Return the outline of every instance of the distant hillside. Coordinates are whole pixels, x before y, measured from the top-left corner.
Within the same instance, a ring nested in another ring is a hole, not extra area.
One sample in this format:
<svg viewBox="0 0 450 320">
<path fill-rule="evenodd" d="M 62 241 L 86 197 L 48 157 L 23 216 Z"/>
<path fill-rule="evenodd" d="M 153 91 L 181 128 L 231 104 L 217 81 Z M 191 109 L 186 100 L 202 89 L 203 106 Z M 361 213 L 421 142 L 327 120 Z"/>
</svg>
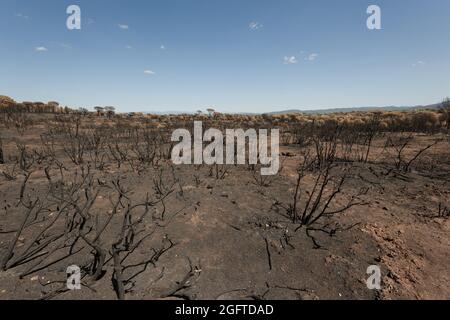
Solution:
<svg viewBox="0 0 450 320">
<path fill-rule="evenodd" d="M 421 106 L 396 106 L 374 107 L 345 108 L 324 109 L 314 110 L 307 110 L 291 109 L 279 111 L 268 113 L 272 115 L 289 114 L 296 113 L 315 114 L 344 113 L 353 112 L 361 111 L 359 112 L 378 111 L 405 111 L 425 109 L 438 109 L 440 104 L 431 104 L 433 105 Z"/>
</svg>

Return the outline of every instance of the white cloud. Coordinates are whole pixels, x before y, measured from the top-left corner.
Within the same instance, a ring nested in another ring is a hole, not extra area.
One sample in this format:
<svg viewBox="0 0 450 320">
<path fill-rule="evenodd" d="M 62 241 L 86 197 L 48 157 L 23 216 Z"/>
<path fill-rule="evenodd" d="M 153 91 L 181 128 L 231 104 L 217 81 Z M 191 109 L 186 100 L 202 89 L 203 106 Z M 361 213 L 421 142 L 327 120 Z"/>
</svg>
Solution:
<svg viewBox="0 0 450 320">
<path fill-rule="evenodd" d="M 417 61 L 418 62 L 412 64 L 412 67 L 415 67 L 413 68 L 423 66 L 426 64 L 424 61 L 421 60 Z"/>
<path fill-rule="evenodd" d="M 284 59 L 284 64 L 297 64 L 298 62 L 297 58 L 294 56 L 285 56 Z"/>
<path fill-rule="evenodd" d="M 165 50 L 166 49 L 165 45 L 161 45 L 160 48 L 161 50 Z"/>
<path fill-rule="evenodd" d="M 30 17 L 21 13 L 18 13 L 14 15 L 17 16 L 15 17 L 26 19 L 26 20 Z"/>
<path fill-rule="evenodd" d="M 144 74 L 149 75 L 153 75 L 156 73 L 151 70 L 146 70 L 145 69 Z"/>
<path fill-rule="evenodd" d="M 129 26 L 125 24 L 118 24 L 118 27 L 123 30 L 128 30 L 129 28 Z"/>
<path fill-rule="evenodd" d="M 308 61 L 312 61 L 316 60 L 319 55 L 320 54 L 314 53 L 312 53 L 308 55 L 308 56 L 304 59 Z"/>
<path fill-rule="evenodd" d="M 254 21 L 252 21 L 249 25 L 249 29 L 252 30 L 259 30 L 259 29 L 263 28 L 263 25 L 258 22 Z"/>
<path fill-rule="evenodd" d="M 35 51 L 40 52 L 45 52 L 49 50 L 45 47 L 43 46 L 37 46 L 39 47 L 35 47 Z"/>
</svg>

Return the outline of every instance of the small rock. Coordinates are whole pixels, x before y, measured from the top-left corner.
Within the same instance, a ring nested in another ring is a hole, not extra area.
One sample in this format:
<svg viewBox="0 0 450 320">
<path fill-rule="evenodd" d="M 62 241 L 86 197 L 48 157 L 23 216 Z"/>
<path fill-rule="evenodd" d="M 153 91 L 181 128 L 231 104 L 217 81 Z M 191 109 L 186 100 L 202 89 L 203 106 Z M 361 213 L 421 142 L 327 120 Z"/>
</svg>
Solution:
<svg viewBox="0 0 450 320">
<path fill-rule="evenodd" d="M 387 275 L 387 276 L 397 282 L 398 282 L 399 278 L 398 276 L 391 271 L 389 271 Z"/>
<path fill-rule="evenodd" d="M 296 155 L 290 152 L 282 152 L 282 156 L 289 157 L 293 157 Z"/>
</svg>

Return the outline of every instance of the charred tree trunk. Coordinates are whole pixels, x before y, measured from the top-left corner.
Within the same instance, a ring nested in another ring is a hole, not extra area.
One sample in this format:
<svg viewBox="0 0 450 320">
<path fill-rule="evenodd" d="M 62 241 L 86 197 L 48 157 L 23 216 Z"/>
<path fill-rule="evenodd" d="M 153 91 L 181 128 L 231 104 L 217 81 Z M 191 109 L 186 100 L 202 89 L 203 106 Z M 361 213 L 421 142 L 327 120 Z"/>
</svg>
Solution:
<svg viewBox="0 0 450 320">
<path fill-rule="evenodd" d="M 1 136 L 0 139 L 0 164 L 4 164 L 5 163 L 4 161 L 3 146 Z"/>
</svg>

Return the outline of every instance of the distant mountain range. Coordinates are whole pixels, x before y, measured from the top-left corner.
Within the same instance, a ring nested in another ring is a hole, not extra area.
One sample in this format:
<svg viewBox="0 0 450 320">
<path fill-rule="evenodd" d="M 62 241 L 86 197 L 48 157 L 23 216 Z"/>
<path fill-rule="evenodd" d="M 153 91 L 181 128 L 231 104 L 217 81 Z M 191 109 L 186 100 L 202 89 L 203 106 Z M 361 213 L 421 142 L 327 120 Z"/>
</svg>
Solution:
<svg viewBox="0 0 450 320">
<path fill-rule="evenodd" d="M 327 109 L 309 110 L 291 109 L 280 111 L 272 112 L 268 113 L 272 115 L 287 114 L 297 113 L 314 114 L 318 114 L 341 113 L 355 112 L 382 111 L 405 111 L 427 109 L 436 109 L 440 107 L 440 103 L 424 106 L 395 106 L 373 107 L 367 107 L 345 108 L 337 108 Z"/>
<path fill-rule="evenodd" d="M 276 115 L 291 114 L 295 113 L 312 114 L 322 114 L 339 113 L 358 112 L 381 111 L 407 111 L 427 109 L 436 109 L 440 107 L 440 103 L 433 104 L 424 106 L 395 106 L 373 107 L 366 107 L 344 108 L 316 109 L 318 110 L 287 109 L 280 111 L 269 112 L 264 114 Z M 195 114 L 195 112 L 181 111 L 168 111 L 164 112 L 152 111 L 142 112 L 149 114 L 166 115 L 170 114 L 174 115 L 183 114 Z M 241 113 L 236 114 L 248 115 L 252 115 L 263 114 L 261 113 Z M 220 112 L 220 110 L 217 111 Z"/>
</svg>

